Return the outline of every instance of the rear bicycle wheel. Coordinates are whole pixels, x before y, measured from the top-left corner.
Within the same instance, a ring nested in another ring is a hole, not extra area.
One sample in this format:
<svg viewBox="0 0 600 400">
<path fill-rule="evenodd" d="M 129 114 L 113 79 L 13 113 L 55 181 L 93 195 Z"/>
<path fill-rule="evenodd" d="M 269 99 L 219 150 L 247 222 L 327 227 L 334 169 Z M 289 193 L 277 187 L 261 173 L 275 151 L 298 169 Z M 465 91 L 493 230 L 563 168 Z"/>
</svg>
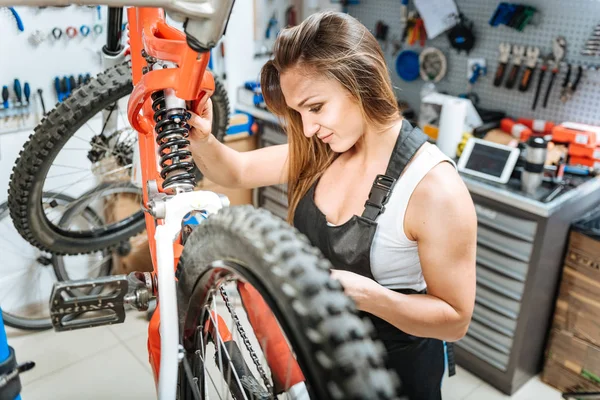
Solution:
<svg viewBox="0 0 600 400">
<path fill-rule="evenodd" d="M 384 399 L 397 398 L 398 381 L 396 375 L 385 367 L 385 351 L 383 345 L 375 339 L 370 321 L 360 319 L 353 303 L 343 292 L 341 285 L 329 276 L 330 263 L 298 232 L 266 210 L 258 210 L 251 206 L 224 208 L 196 227 L 186 242 L 177 271 L 181 341 L 186 351 L 179 381 L 179 400 L 185 400 L 216 393 L 218 398 L 238 398 Z M 267 341 L 279 336 L 286 339 L 270 345 Z M 282 360 L 281 354 L 290 356 Z M 215 361 L 210 360 L 214 351 Z"/>
<path fill-rule="evenodd" d="M 77 256 L 56 256 L 39 250 L 22 239 L 15 230 L 9 215 L 6 202 L 0 206 L 0 248 L 2 249 L 3 261 L 0 267 L 0 304 L 2 304 L 2 316 L 6 325 L 15 328 L 25 330 L 43 330 L 52 328 L 49 307 L 49 300 L 53 284 L 58 280 L 93 278 L 109 275 L 112 263 L 111 255 L 107 252 L 101 252 Z M 43 198 L 54 198 L 54 213 L 62 215 L 61 219 L 65 227 L 74 224 L 98 225 L 102 222 L 92 209 L 85 207 L 76 214 L 64 215 L 65 207 L 75 199 L 65 196 L 46 192 Z"/>
</svg>

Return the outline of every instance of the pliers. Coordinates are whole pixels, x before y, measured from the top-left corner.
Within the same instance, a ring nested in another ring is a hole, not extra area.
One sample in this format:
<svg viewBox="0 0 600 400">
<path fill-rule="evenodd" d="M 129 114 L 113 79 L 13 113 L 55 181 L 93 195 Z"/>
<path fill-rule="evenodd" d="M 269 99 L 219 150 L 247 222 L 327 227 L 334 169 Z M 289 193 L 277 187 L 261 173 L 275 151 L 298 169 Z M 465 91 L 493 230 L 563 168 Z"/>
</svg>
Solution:
<svg viewBox="0 0 600 400">
<path fill-rule="evenodd" d="M 559 70 L 561 61 L 564 57 L 566 50 L 566 39 L 562 36 L 557 36 L 553 41 L 553 57 L 549 62 L 549 66 L 552 67 L 552 73 L 548 87 L 545 96 L 544 100 L 543 107 L 546 108 L 550 93 L 556 76 Z"/>
</svg>

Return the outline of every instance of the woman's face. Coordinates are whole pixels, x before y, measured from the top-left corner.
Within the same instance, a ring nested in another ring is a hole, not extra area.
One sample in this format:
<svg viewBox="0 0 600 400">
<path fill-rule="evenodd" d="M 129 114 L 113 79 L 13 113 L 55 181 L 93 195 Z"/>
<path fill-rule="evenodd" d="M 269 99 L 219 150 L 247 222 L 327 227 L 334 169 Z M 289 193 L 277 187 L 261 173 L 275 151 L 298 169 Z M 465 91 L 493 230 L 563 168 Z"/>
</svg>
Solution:
<svg viewBox="0 0 600 400">
<path fill-rule="evenodd" d="M 351 148 L 360 138 L 363 134 L 365 126 L 359 106 L 352 98 L 348 91 L 338 82 L 321 76 L 308 77 L 305 73 L 299 73 L 299 69 L 290 69 L 281 75 L 281 88 L 287 105 L 298 112 L 302 119 L 304 135 L 308 138 L 316 135 L 318 139 L 328 144 L 334 152 L 342 153 Z"/>
</svg>

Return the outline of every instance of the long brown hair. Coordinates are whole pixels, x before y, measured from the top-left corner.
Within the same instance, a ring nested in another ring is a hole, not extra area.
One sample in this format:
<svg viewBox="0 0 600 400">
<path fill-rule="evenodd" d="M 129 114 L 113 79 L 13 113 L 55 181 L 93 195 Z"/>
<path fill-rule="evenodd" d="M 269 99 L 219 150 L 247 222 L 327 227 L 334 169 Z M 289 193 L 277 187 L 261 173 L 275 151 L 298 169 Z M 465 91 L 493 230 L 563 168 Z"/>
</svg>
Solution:
<svg viewBox="0 0 600 400">
<path fill-rule="evenodd" d="M 383 53 L 377 41 L 364 25 L 354 18 L 344 13 L 332 12 L 323 12 L 311 15 L 299 25 L 281 31 L 274 45 L 274 58 L 266 63 L 261 72 L 261 87 L 267 107 L 275 114 L 283 119 L 283 125 L 288 137 L 289 148 L 288 203 L 288 222 L 293 223 L 293 217 L 299 201 L 337 156 L 329 147 L 314 136 L 308 140 L 304 135 L 301 115 L 287 105 L 280 86 L 280 75 L 290 68 L 300 67 L 308 73 L 316 73 L 339 82 L 350 94 L 360 107 L 364 119 L 370 124 L 376 127 L 384 127 L 394 122 L 399 116 L 397 103 Z"/>
</svg>

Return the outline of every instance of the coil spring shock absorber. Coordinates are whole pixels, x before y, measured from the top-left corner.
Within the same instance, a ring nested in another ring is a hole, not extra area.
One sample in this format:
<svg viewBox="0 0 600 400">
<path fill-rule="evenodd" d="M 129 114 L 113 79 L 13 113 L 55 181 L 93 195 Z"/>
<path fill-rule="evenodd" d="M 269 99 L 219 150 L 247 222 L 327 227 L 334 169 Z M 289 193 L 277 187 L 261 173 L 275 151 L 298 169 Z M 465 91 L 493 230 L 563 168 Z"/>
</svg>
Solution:
<svg viewBox="0 0 600 400">
<path fill-rule="evenodd" d="M 190 127 L 187 122 L 190 116 L 185 107 L 185 101 L 176 97 L 172 89 L 166 89 L 152 94 L 155 127 L 156 139 L 159 149 L 161 171 L 160 175 L 164 180 L 162 185 L 165 192 L 175 192 L 192 191 L 196 183 L 194 175 L 190 172 L 193 168 L 192 154 L 189 148 L 190 143 L 188 139 Z"/>
</svg>

